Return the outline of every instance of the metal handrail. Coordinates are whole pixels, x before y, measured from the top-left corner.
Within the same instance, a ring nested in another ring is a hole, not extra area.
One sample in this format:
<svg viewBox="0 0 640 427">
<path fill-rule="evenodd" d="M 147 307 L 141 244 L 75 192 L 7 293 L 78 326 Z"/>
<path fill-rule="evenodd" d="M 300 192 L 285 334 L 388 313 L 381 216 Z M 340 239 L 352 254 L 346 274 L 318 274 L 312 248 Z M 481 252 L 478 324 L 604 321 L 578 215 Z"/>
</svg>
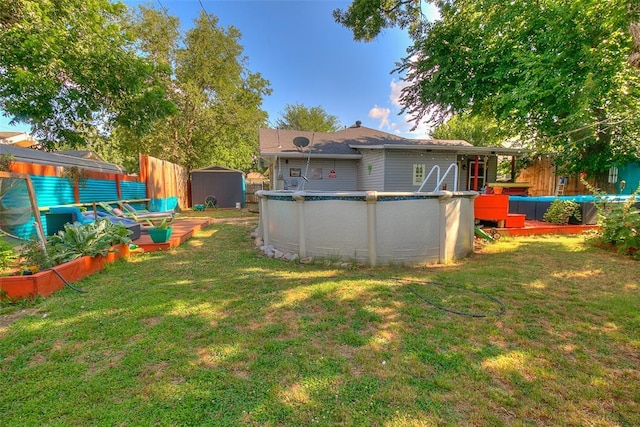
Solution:
<svg viewBox="0 0 640 427">
<path fill-rule="evenodd" d="M 454 171 L 454 186 L 453 191 L 457 191 L 458 189 L 458 167 L 456 163 L 452 163 L 447 169 L 443 175 L 443 176 L 437 183 L 435 187 L 434 191 L 437 191 L 440 187 L 444 181 L 451 170 L 453 167 Z"/>
<path fill-rule="evenodd" d="M 436 181 L 439 182 L 440 180 L 440 169 L 439 165 L 434 165 L 427 176 L 423 181 L 417 192 L 421 192 L 423 188 L 431 176 L 435 169 L 436 172 L 437 170 Z"/>
</svg>

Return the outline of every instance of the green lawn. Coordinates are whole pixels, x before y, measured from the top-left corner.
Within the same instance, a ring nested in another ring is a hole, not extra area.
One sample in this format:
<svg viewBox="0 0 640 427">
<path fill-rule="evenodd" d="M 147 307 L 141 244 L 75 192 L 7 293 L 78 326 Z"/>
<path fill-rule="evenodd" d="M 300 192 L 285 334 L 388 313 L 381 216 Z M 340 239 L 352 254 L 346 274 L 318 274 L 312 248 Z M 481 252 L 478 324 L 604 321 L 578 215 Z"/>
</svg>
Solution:
<svg viewBox="0 0 640 427">
<path fill-rule="evenodd" d="M 145 254 L 115 264 L 76 285 L 89 292 L 82 294 L 66 289 L 32 305 L 0 306 L 0 412 L 3 426 L 50 425 L 258 425 L 307 426 L 523 425 L 640 426 L 640 263 L 584 245 L 581 237 L 504 238 L 458 264 L 418 268 L 353 266 L 339 268 L 326 261 L 303 266 L 260 257 L 248 238 L 254 223 L 214 224 L 171 252 Z M 485 317 L 459 316 L 434 307 L 425 299 L 449 309 L 486 314 L 499 310 L 497 303 L 474 290 L 501 300 L 507 308 L 504 315 Z"/>
</svg>

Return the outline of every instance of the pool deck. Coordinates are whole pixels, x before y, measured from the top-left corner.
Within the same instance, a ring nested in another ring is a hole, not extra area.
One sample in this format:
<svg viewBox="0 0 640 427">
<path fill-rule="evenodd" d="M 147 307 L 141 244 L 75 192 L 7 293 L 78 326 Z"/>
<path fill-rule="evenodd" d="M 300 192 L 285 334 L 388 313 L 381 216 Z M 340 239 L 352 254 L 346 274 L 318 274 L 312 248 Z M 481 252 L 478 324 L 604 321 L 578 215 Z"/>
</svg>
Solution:
<svg viewBox="0 0 640 427">
<path fill-rule="evenodd" d="M 598 229 L 598 225 L 575 225 L 571 224 L 565 225 L 556 225 L 545 222 L 532 220 L 525 220 L 525 226 L 520 228 L 493 228 L 502 235 L 519 236 L 538 235 L 561 234 L 580 234 L 589 230 Z M 493 229 L 490 227 L 485 227 L 485 229 Z"/>
</svg>

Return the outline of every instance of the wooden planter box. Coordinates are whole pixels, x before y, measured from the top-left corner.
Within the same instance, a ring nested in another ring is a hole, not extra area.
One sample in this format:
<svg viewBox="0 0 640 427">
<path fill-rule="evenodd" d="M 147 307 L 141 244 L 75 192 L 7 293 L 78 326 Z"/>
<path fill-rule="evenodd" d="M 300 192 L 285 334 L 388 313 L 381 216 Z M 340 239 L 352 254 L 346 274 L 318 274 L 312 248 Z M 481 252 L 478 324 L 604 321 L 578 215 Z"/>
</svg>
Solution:
<svg viewBox="0 0 640 427">
<path fill-rule="evenodd" d="M 6 293 L 6 297 L 14 299 L 25 298 L 32 298 L 38 295 L 46 297 L 58 290 L 62 289 L 65 285 L 61 278 L 51 270 L 56 270 L 67 282 L 72 283 L 76 282 L 92 274 L 94 274 L 104 269 L 105 265 L 121 258 L 129 256 L 129 245 L 118 245 L 113 247 L 113 251 L 104 256 L 89 257 L 85 256 L 63 264 L 56 266 L 51 269 L 39 272 L 32 275 L 0 277 L 0 289 Z"/>
</svg>

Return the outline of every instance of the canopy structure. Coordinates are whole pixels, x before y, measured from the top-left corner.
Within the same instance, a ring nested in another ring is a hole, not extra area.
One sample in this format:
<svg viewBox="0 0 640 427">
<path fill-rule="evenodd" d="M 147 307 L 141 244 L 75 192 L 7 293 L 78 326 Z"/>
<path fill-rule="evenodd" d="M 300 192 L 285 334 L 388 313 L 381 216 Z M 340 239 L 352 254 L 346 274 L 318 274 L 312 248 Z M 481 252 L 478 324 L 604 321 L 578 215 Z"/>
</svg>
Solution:
<svg viewBox="0 0 640 427">
<path fill-rule="evenodd" d="M 0 171 L 0 237 L 7 236 L 16 239 L 21 239 L 21 236 L 36 234 L 38 238 L 44 241 L 44 234 L 42 224 L 32 183 L 29 175 Z"/>
</svg>

